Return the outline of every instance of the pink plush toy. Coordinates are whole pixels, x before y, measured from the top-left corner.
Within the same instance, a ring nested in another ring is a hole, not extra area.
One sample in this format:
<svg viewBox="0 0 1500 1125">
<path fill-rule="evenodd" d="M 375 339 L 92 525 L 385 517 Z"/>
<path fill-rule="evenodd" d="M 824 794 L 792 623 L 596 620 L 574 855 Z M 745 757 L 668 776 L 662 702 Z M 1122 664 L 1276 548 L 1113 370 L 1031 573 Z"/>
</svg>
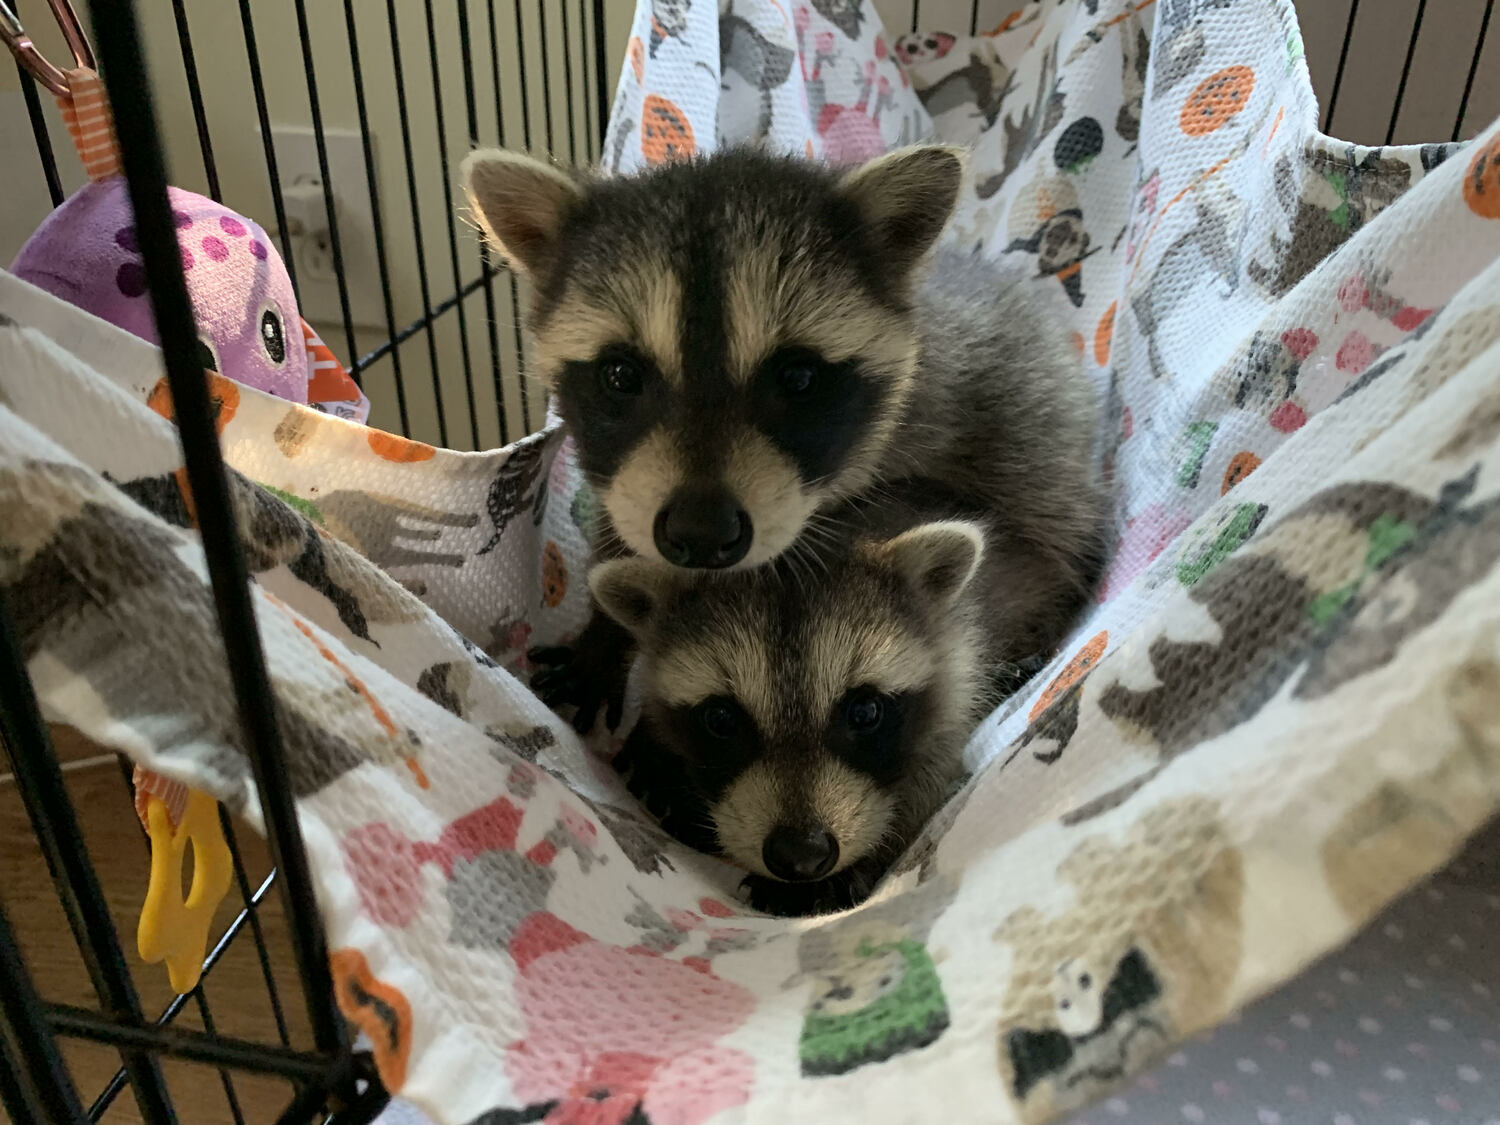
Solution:
<svg viewBox="0 0 1500 1125">
<path fill-rule="evenodd" d="M 266 234 L 257 224 L 202 196 L 175 188 L 168 188 L 193 310 L 199 328 L 201 365 L 243 383 L 295 402 L 308 402 L 308 360 L 290 277 Z M 158 341 L 124 181 L 118 177 L 87 185 L 49 215 L 18 255 L 12 271 L 18 276 L 95 315 L 154 343 Z"/>
<path fill-rule="evenodd" d="M 290 277 L 266 233 L 254 222 L 199 194 L 168 188 L 187 287 L 200 335 L 200 360 L 206 369 L 266 392 L 362 423 L 370 404 L 331 351 L 300 318 Z M 43 83 L 53 91 L 90 182 L 52 212 L 22 248 L 11 272 L 64 300 L 153 343 L 159 343 L 107 98 L 81 32 L 75 27 L 77 67 Z"/>
</svg>

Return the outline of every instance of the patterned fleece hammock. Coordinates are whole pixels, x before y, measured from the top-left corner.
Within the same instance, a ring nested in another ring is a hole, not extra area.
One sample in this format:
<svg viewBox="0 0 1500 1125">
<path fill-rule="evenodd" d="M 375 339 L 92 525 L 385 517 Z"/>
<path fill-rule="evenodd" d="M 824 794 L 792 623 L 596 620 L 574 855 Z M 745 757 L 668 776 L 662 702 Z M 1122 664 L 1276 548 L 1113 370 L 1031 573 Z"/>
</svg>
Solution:
<svg viewBox="0 0 1500 1125">
<path fill-rule="evenodd" d="M 1321 136 L 1290 0 L 1222 0 L 1213 4 L 1043 0 L 987 36 L 886 39 L 869 4 L 845 0 L 641 1 L 605 149 L 610 168 L 625 171 L 734 139 L 850 161 L 929 134 L 974 144 L 974 179 L 951 237 L 1034 266 L 1034 284 L 1070 297 L 1080 369 L 1112 406 L 1105 455 L 1118 489 L 1117 547 L 1096 607 L 1045 673 L 982 724 L 967 752 L 976 775 L 864 908 L 819 922 L 780 922 L 741 911 L 732 869 L 664 840 L 627 798 L 605 760 L 618 741 L 584 745 L 522 686 L 525 648 L 570 637 L 585 620 L 588 496 L 556 426 L 495 452 L 454 453 L 373 431 L 215 379 L 218 415 L 286 746 L 345 1012 L 374 1038 L 384 1083 L 442 1123 L 588 1123 L 1042 1121 L 1089 1100 L 1345 940 L 1396 894 L 1439 865 L 1500 806 L 1500 136 L 1493 125 L 1469 145 L 1363 149 Z M 259 819 L 200 551 L 183 497 L 157 351 L 4 275 L 0 284 L 0 578 L 48 716 Z"/>
</svg>

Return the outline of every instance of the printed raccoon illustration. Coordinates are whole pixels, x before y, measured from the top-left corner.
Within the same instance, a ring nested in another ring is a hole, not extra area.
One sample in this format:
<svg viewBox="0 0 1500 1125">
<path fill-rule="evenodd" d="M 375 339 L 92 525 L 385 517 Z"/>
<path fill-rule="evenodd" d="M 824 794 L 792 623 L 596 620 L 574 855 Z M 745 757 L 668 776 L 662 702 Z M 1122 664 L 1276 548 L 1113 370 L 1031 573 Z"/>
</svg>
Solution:
<svg viewBox="0 0 1500 1125">
<path fill-rule="evenodd" d="M 914 482 L 891 494 L 839 507 L 823 529 L 767 567 L 723 575 L 697 574 L 641 558 L 605 562 L 590 575 L 595 598 L 634 636 L 640 648 L 644 713 L 623 754 L 631 786 L 668 830 L 693 847 L 722 854 L 747 870 L 751 905 L 779 914 L 806 914 L 844 908 L 862 899 L 962 777 L 961 749 L 979 718 L 1055 645 L 1084 595 L 1002 520 L 977 521 L 957 498 L 929 482 Z"/>
<path fill-rule="evenodd" d="M 691 569 L 753 568 L 773 560 L 794 542 L 814 515 L 868 488 L 922 473 L 974 498 L 981 511 L 1003 508 L 1070 573 L 1078 573 L 1097 546 L 1099 504 L 1091 467 L 1093 398 L 1040 287 L 965 253 L 932 250 L 955 204 L 964 168 L 958 151 L 940 145 L 896 150 L 848 172 L 747 148 L 667 163 L 632 177 L 575 176 L 521 154 L 477 150 L 464 162 L 463 179 L 477 220 L 504 256 L 534 282 L 529 318 L 539 376 L 548 386 L 577 447 L 579 465 L 599 502 L 601 557 L 630 554 Z M 536 685 L 551 705 L 576 704 L 578 729 L 590 730 L 600 701 L 617 717 L 628 638 L 597 616 L 572 649 L 537 654 L 549 667 Z"/>
</svg>

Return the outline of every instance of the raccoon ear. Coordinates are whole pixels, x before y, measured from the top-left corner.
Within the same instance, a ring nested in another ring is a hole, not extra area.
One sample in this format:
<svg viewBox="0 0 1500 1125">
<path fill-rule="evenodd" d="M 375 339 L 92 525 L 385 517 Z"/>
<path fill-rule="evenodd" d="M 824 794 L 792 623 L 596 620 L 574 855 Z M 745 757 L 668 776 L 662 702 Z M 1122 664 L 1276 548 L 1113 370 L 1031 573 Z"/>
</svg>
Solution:
<svg viewBox="0 0 1500 1125">
<path fill-rule="evenodd" d="M 606 561 L 589 572 L 589 584 L 595 600 L 603 610 L 629 632 L 638 636 L 647 630 L 661 603 L 662 597 L 672 576 L 668 567 L 637 558 Z"/>
<path fill-rule="evenodd" d="M 965 168 L 964 150 L 953 146 L 925 145 L 897 149 L 848 172 L 840 182 L 840 191 L 856 205 L 899 270 L 913 267 L 938 238 L 954 211 Z"/>
<path fill-rule="evenodd" d="M 461 165 L 460 178 L 471 207 L 489 239 L 510 262 L 532 277 L 544 271 L 549 263 L 554 242 L 567 213 L 582 198 L 579 184 L 559 169 L 527 155 L 494 149 L 481 149 L 470 152 Z"/>
<path fill-rule="evenodd" d="M 951 603 L 961 593 L 973 576 L 983 554 L 984 540 L 982 529 L 976 524 L 963 521 L 942 521 L 918 526 L 886 542 L 881 550 L 886 561 L 919 593 L 944 604 Z"/>
</svg>

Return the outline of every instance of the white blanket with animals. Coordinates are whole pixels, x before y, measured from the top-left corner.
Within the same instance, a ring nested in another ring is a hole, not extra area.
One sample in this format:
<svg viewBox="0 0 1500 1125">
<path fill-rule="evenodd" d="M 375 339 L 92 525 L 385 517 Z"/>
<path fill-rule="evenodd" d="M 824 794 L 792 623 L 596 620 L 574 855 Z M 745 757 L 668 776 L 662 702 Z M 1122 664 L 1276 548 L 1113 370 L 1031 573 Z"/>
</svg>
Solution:
<svg viewBox="0 0 1500 1125">
<path fill-rule="evenodd" d="M 1291 0 L 1039 0 L 987 36 L 888 36 L 861 0 L 640 0 L 604 156 L 619 173 L 744 139 L 846 163 L 925 136 L 973 144 L 973 177 L 950 237 L 983 253 L 1027 262 L 1036 287 L 1071 308 L 1079 372 L 1109 405 L 1101 456 L 1116 490 L 1116 549 L 1096 605 L 1048 670 L 980 727 L 967 753 L 975 776 L 863 909 L 810 923 L 767 920 L 737 904 L 734 871 L 661 838 L 626 797 L 606 761 L 617 741 L 584 745 L 522 686 L 527 645 L 570 638 L 585 620 L 588 497 L 556 429 L 488 454 L 437 451 L 215 380 L 215 396 L 286 745 L 346 1013 L 371 1037 L 384 1083 L 445 1125 L 1041 1121 L 1087 1102 L 1344 940 L 1400 890 L 1439 865 L 1500 806 L 1500 137 L 1493 125 L 1468 145 L 1362 149 L 1320 135 Z M 0 585 L 48 714 L 257 816 L 155 350 L 0 275 Z"/>
</svg>

